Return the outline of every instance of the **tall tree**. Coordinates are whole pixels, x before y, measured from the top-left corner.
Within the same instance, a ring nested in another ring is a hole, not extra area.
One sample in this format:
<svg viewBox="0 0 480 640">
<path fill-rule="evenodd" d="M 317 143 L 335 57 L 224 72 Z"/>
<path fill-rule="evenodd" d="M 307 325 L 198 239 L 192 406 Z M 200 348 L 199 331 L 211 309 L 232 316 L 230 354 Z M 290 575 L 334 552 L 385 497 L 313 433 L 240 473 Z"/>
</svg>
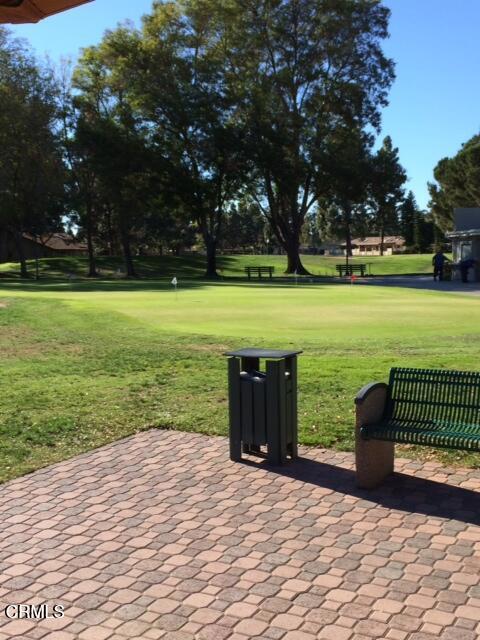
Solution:
<svg viewBox="0 0 480 640">
<path fill-rule="evenodd" d="M 12 39 L 4 29 L 0 29 L 0 227 L 14 239 L 20 259 L 21 277 L 28 277 L 27 264 L 23 249 L 23 233 L 38 235 L 48 231 L 57 230 L 61 225 L 61 216 L 64 211 L 64 191 L 63 187 L 64 169 L 56 134 L 57 116 L 57 90 L 52 73 L 38 64 L 23 42 Z"/>
<path fill-rule="evenodd" d="M 380 236 L 380 252 L 383 256 L 384 246 L 385 234 L 398 232 L 399 226 L 398 209 L 404 197 L 403 186 L 407 179 L 406 173 L 399 161 L 398 148 L 393 147 L 392 139 L 388 136 L 383 139 L 383 144 L 374 156 L 371 186 L 371 201 L 374 223 Z"/>
<path fill-rule="evenodd" d="M 415 242 L 415 229 L 419 214 L 420 214 L 413 191 L 409 191 L 406 197 L 400 207 L 400 225 L 403 237 L 405 238 L 406 247 L 412 248 Z"/>
<path fill-rule="evenodd" d="M 435 224 L 432 216 L 424 211 L 417 210 L 415 218 L 413 239 L 414 238 L 413 248 L 418 253 L 424 253 L 433 249 L 433 245 L 438 245 L 446 240 L 444 236 Z"/>
<path fill-rule="evenodd" d="M 85 49 L 73 76 L 74 87 L 77 91 L 76 103 L 82 114 L 82 123 L 80 144 L 89 150 L 89 155 L 99 182 L 103 201 L 108 202 L 113 212 L 123 252 L 127 277 L 136 277 L 132 247 L 137 229 L 143 226 L 143 219 L 151 202 L 155 166 L 147 145 L 144 126 L 129 98 L 129 79 L 121 52 L 128 52 L 136 43 L 136 34 L 125 26 L 112 32 L 108 32 L 99 46 Z"/>
<path fill-rule="evenodd" d="M 429 206 L 435 220 L 436 225 L 443 231 L 451 230 L 453 226 L 453 212 L 455 207 L 480 207 L 480 135 L 474 136 L 464 144 L 456 155 L 451 158 L 444 158 L 439 161 L 434 170 L 435 183 L 428 183 L 431 200 Z"/>
<path fill-rule="evenodd" d="M 320 202 L 321 218 L 323 227 L 334 231 L 335 235 L 344 239 L 347 257 L 352 255 L 352 234 L 358 234 L 363 235 L 367 221 L 367 208 L 366 204 L 372 180 L 373 166 L 373 160 L 370 150 L 373 141 L 371 136 L 360 130 L 344 127 L 331 136 L 327 166 L 328 170 L 321 178 L 325 182 L 321 186 L 321 190 L 327 194 Z"/>
<path fill-rule="evenodd" d="M 236 204 L 231 206 L 225 218 L 225 222 L 221 244 L 223 249 L 242 249 L 244 253 L 253 251 L 259 252 L 265 249 L 265 233 L 266 221 L 257 204 L 246 199 L 241 199 Z"/>
<path fill-rule="evenodd" d="M 316 202 L 328 194 L 328 187 L 323 191 L 324 180 L 319 179 L 328 169 L 326 161 L 330 139 L 339 128 L 363 129 L 368 126 L 379 128 L 380 108 L 387 104 L 387 91 L 394 77 L 392 61 L 383 56 L 381 41 L 387 37 L 389 10 L 376 0 L 263 0 L 240 0 L 228 4 L 238 10 L 234 27 L 235 45 L 227 67 L 234 74 L 242 91 L 242 118 L 248 132 L 249 152 L 255 168 L 250 183 L 251 189 L 288 257 L 287 273 L 306 273 L 299 254 L 300 234 L 307 215 Z M 231 21 L 231 9 L 227 15 Z"/>
<path fill-rule="evenodd" d="M 245 176 L 245 165 L 242 159 L 242 133 L 236 113 L 236 98 L 234 88 L 229 81 L 225 56 L 226 33 L 220 26 L 214 10 L 216 3 L 211 0 L 186 0 L 182 2 L 155 3 L 151 15 L 145 16 L 139 45 L 131 56 L 130 79 L 134 100 L 147 124 L 153 146 L 168 159 L 171 177 L 184 204 L 194 218 L 205 245 L 207 257 L 206 277 L 216 277 L 216 253 L 222 230 L 226 208 L 238 195 Z"/>
<path fill-rule="evenodd" d="M 62 70 L 60 99 L 61 129 L 61 137 L 66 166 L 68 170 L 67 188 L 70 204 L 70 222 L 80 228 L 87 241 L 89 264 L 88 277 L 97 277 L 97 273 L 94 240 L 98 227 L 100 213 L 103 209 L 99 194 L 99 181 L 95 169 L 94 152 L 89 144 L 88 127 L 84 114 L 78 107 L 72 91 L 70 69 L 65 66 Z"/>
</svg>

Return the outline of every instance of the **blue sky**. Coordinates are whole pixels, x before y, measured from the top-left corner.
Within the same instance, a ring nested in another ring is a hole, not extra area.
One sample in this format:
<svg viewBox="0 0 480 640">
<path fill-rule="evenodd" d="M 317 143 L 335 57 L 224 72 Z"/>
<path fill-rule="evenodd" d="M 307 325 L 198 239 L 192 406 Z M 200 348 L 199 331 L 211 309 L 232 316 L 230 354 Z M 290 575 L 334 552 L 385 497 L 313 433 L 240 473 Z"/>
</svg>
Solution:
<svg viewBox="0 0 480 640">
<path fill-rule="evenodd" d="M 396 61 L 397 78 L 390 92 L 390 105 L 384 110 L 381 136 L 389 134 L 400 151 L 400 158 L 409 176 L 408 188 L 413 190 L 421 207 L 425 207 L 428 201 L 427 182 L 432 179 L 432 171 L 439 158 L 455 153 L 463 142 L 480 131 L 480 84 L 477 79 L 480 66 L 480 48 L 478 44 L 478 26 L 480 22 L 480 0 L 384 0 L 392 12 L 390 24 L 391 38 L 383 44 L 385 52 Z M 48 19 L 36 25 L 20 25 L 12 28 L 15 34 L 29 40 L 39 55 L 48 52 L 54 61 L 62 57 L 75 58 L 80 48 L 98 42 L 106 29 L 114 27 L 120 20 L 129 19 L 139 24 L 140 16 L 150 10 L 152 0 L 96 0 L 91 3 Z"/>
</svg>

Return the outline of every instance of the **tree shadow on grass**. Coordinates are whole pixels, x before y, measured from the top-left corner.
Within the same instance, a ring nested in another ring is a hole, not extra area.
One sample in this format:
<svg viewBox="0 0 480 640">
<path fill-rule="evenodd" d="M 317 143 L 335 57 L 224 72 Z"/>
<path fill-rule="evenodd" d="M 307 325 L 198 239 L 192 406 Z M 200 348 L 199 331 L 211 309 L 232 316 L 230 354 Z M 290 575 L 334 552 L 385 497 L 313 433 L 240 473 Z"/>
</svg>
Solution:
<svg viewBox="0 0 480 640">
<path fill-rule="evenodd" d="M 383 485 L 373 490 L 359 489 L 355 483 L 355 471 L 327 463 L 301 457 L 281 467 L 268 465 L 266 461 L 243 460 L 245 464 L 256 467 L 267 468 L 273 473 L 359 498 L 367 508 L 375 504 L 386 508 L 433 517 L 455 520 L 480 527 L 480 493 L 466 488 L 396 472 L 387 478 Z"/>
<path fill-rule="evenodd" d="M 121 279 L 117 280 L 72 280 L 71 282 L 60 279 L 47 279 L 38 281 L 0 280 L 0 288 L 6 295 L 9 291 L 44 292 L 63 292 L 67 293 L 76 292 L 153 292 L 173 292 L 174 288 L 170 280 L 158 280 L 154 281 Z M 187 289 L 196 289 L 203 288 L 209 284 L 207 281 L 193 280 L 184 280 L 179 283 L 178 290 Z"/>
<path fill-rule="evenodd" d="M 188 256 L 176 256 L 169 255 L 148 257 L 144 256 L 134 258 L 134 266 L 140 278 L 150 278 L 172 277 L 176 273 L 186 277 L 201 277 L 205 272 L 205 257 L 196 255 Z M 84 257 L 63 256 L 59 257 L 41 258 L 38 263 L 40 277 L 53 277 L 66 278 L 71 274 L 80 277 L 86 277 L 89 269 L 88 259 Z M 116 273 L 125 271 L 125 266 L 123 258 L 119 256 L 97 256 L 96 261 L 97 272 L 101 275 L 112 275 Z M 15 278 L 20 278 L 20 269 L 18 263 L 10 263 L 2 266 L 0 276 Z M 236 264 L 231 256 L 219 256 L 217 262 L 219 270 L 230 269 Z M 35 275 L 37 265 L 35 260 L 27 260 L 27 267 L 31 277 Z"/>
<path fill-rule="evenodd" d="M 146 292 L 173 292 L 174 288 L 170 277 L 160 279 L 126 279 L 122 278 L 116 279 L 75 279 L 67 280 L 63 278 L 55 278 L 35 280 L 25 280 L 5 278 L 0 278 L 0 288 L 5 294 L 9 291 L 42 292 L 129 292 L 141 291 Z M 181 294 L 182 290 L 192 290 L 218 286 L 219 287 L 232 286 L 253 289 L 268 287 L 278 289 L 286 289 L 291 290 L 296 287 L 319 289 L 339 282 L 334 282 L 317 280 L 306 282 L 296 283 L 294 279 L 286 278 L 270 280 L 249 281 L 245 278 L 235 277 L 226 277 L 215 280 L 208 280 L 200 278 L 184 278 L 178 277 L 178 293 Z"/>
</svg>

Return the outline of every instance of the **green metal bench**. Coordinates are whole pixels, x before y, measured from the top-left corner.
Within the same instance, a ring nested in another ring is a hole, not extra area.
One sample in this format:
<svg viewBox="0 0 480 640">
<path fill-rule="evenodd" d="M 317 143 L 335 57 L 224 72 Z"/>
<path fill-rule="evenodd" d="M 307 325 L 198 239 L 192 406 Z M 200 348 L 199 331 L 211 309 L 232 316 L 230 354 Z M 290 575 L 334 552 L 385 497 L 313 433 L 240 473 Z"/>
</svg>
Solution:
<svg viewBox="0 0 480 640">
<path fill-rule="evenodd" d="M 367 266 L 366 264 L 348 264 L 342 263 L 344 264 L 336 264 L 336 270 L 340 277 L 346 276 L 359 275 L 363 278 L 366 274 Z"/>
<path fill-rule="evenodd" d="M 377 485 L 393 470 L 393 443 L 412 444 L 472 451 L 480 451 L 480 372 L 472 372 L 403 368 L 393 368 L 390 373 L 389 384 L 377 383 L 366 385 L 356 397 L 357 417 L 356 451 L 357 471 L 357 483 L 367 489 Z"/>
<path fill-rule="evenodd" d="M 275 269 L 273 266 L 245 266 L 244 269 L 248 277 L 248 280 L 251 280 L 251 275 L 257 275 L 260 280 L 263 274 L 268 275 L 271 280 Z"/>
</svg>

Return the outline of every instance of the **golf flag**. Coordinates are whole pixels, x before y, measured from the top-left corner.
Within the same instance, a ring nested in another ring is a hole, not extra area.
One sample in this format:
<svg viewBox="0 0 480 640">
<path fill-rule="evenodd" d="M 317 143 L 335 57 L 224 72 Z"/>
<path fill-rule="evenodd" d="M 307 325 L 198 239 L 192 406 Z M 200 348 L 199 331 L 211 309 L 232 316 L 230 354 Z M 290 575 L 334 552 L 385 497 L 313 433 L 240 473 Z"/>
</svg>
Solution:
<svg viewBox="0 0 480 640">
<path fill-rule="evenodd" d="M 178 281 L 176 277 L 174 277 L 171 282 L 171 284 L 175 287 L 177 287 Z"/>
</svg>

